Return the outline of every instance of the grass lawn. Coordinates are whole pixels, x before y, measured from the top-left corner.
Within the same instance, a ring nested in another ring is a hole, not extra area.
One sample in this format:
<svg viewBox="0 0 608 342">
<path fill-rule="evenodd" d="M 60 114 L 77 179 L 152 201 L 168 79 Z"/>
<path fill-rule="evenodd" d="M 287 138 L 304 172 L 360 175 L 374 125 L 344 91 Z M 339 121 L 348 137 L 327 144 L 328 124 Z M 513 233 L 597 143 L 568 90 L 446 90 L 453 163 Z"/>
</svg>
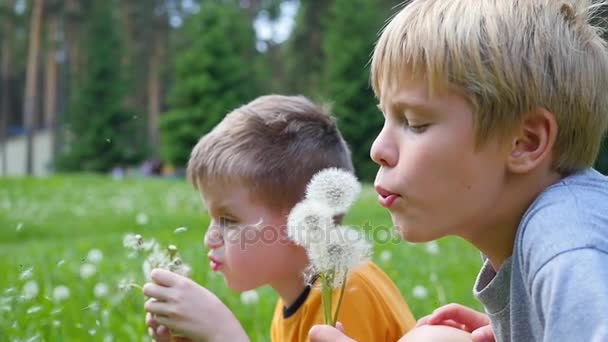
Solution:
<svg viewBox="0 0 608 342">
<path fill-rule="evenodd" d="M 236 313 L 253 341 L 269 341 L 269 322 L 277 296 L 268 288 L 258 289 L 259 299 L 256 303 L 242 304 L 240 295 L 225 288 L 222 277 L 209 270 L 203 238 L 209 220 L 200 203 L 198 194 L 185 182 L 176 180 L 132 179 L 117 181 L 104 177 L 80 175 L 76 176 L 60 176 L 44 179 L 0 178 L 0 330 L 0 341 L 143 341 L 147 335 L 144 322 L 143 297 L 137 289 L 127 293 L 118 290 L 117 284 L 126 277 L 143 284 L 141 260 L 127 257 L 129 253 L 122 245 L 122 236 L 128 232 L 138 233 L 147 238 L 154 238 L 164 245 L 173 244 L 178 246 L 183 260 L 193 265 L 193 279 L 215 293 Z M 471 288 L 481 263 L 480 254 L 461 239 L 447 238 L 435 243 L 415 245 L 404 242 L 385 242 L 391 223 L 389 213 L 379 206 L 373 188 L 366 186 L 360 199 L 346 218 L 347 224 L 365 229 L 383 227 L 387 229 L 376 229 L 374 261 L 395 281 L 416 317 L 424 316 L 441 304 L 456 302 L 479 308 L 471 293 Z M 177 227 L 188 227 L 185 232 L 174 233 Z"/>
</svg>

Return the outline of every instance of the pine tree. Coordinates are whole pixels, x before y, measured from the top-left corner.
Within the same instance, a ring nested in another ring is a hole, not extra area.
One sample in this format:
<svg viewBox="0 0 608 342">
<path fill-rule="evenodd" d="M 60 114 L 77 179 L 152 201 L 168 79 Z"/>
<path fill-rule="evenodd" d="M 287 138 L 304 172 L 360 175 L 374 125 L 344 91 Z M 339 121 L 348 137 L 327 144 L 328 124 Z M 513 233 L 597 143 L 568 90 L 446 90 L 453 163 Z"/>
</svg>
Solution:
<svg viewBox="0 0 608 342">
<path fill-rule="evenodd" d="M 255 37 L 252 24 L 245 11 L 239 8 L 236 1 L 207 1 L 202 4 L 199 12 L 186 23 L 184 33 L 192 42 L 189 48 L 179 54 L 176 61 L 176 73 L 173 87 L 169 100 L 172 110 L 161 117 L 161 137 L 162 141 L 161 152 L 165 160 L 177 166 L 186 165 L 191 150 L 201 136 L 211 130 L 231 110 L 253 99 L 259 89 L 255 77 Z"/>
<path fill-rule="evenodd" d="M 126 89 L 121 68 L 121 43 L 112 14 L 112 5 L 110 1 L 96 1 L 91 4 L 89 19 L 86 24 L 83 48 L 85 63 L 78 85 L 72 90 L 73 100 L 67 114 L 66 140 L 67 146 L 58 160 L 58 168 L 68 171 L 76 171 L 105 172 L 117 165 L 122 165 L 136 162 L 141 153 L 133 141 L 136 126 L 135 115 L 122 107 Z"/>
<path fill-rule="evenodd" d="M 368 63 L 378 32 L 382 25 L 384 12 L 381 5 L 377 1 L 369 0 L 335 0 L 330 8 L 323 45 L 325 56 L 324 86 L 326 94 L 333 103 L 333 112 L 338 120 L 339 127 L 352 150 L 353 161 L 358 175 L 362 180 L 373 180 L 378 167 L 370 160 L 369 154 L 372 143 L 382 127 L 383 118 L 376 106 L 377 102 L 369 84 L 369 70 Z"/>
</svg>

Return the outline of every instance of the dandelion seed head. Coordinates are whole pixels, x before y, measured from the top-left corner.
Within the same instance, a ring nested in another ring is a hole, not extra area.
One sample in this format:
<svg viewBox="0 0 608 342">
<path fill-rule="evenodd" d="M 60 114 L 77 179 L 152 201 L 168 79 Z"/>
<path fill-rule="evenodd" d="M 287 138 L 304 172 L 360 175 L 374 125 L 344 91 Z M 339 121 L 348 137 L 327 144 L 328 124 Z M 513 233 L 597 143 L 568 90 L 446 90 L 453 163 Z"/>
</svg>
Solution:
<svg viewBox="0 0 608 342">
<path fill-rule="evenodd" d="M 39 288 L 37 282 L 33 280 L 30 280 L 24 284 L 22 291 L 22 296 L 24 299 L 29 300 L 35 298 L 39 293 Z"/>
<path fill-rule="evenodd" d="M 94 294 L 96 298 L 99 298 L 104 297 L 108 294 L 109 290 L 108 286 L 105 283 L 101 282 L 99 283 L 97 283 L 94 288 Z"/>
<path fill-rule="evenodd" d="M 325 204 L 333 211 L 333 214 L 342 214 L 346 212 L 355 201 L 361 190 L 361 186 L 357 179 L 352 173 L 336 168 L 329 168 L 321 171 L 313 176 L 307 187 L 306 194 L 306 198 L 315 201 Z"/>
<path fill-rule="evenodd" d="M 258 303 L 259 299 L 259 295 L 257 291 L 255 290 L 248 290 L 250 291 L 245 291 L 240 294 L 240 299 L 243 304 L 248 305 L 252 305 Z"/>
<path fill-rule="evenodd" d="M 431 241 L 426 244 L 426 252 L 432 255 L 438 255 L 440 252 L 439 246 L 437 242 L 435 241 Z"/>
<path fill-rule="evenodd" d="M 141 212 L 137 214 L 136 219 L 136 223 L 139 225 L 145 225 L 147 224 L 149 220 L 147 214 Z"/>
<path fill-rule="evenodd" d="M 289 239 L 302 246 L 307 246 L 316 241 L 326 239 L 327 231 L 335 227 L 332 211 L 328 209 L 325 205 L 312 201 L 306 200 L 297 204 L 290 212 L 287 222 L 288 229 L 287 230 Z"/>
<path fill-rule="evenodd" d="M 103 254 L 101 250 L 97 249 L 92 249 L 88 252 L 87 256 L 87 260 L 92 263 L 95 264 L 99 263 L 103 258 Z"/>
<path fill-rule="evenodd" d="M 96 271 L 96 267 L 94 264 L 86 263 L 80 266 L 80 275 L 82 279 L 87 279 L 95 275 Z"/>
<path fill-rule="evenodd" d="M 69 288 L 63 285 L 59 285 L 53 289 L 53 299 L 57 302 L 59 302 L 68 299 L 70 296 L 70 292 Z"/>
</svg>

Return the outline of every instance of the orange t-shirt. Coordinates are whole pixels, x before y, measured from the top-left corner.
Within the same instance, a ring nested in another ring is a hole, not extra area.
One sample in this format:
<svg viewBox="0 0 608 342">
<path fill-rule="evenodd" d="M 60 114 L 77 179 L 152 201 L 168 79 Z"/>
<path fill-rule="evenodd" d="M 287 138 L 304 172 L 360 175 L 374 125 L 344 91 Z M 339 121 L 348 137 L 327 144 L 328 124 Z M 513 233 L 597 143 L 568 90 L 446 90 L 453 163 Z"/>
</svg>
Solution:
<svg viewBox="0 0 608 342">
<path fill-rule="evenodd" d="M 347 281 L 338 321 L 343 324 L 346 335 L 358 341 L 380 341 L 395 342 L 414 326 L 416 322 L 408 306 L 401 295 L 398 289 L 388 276 L 378 266 L 370 262 L 354 270 L 350 275 Z M 295 311 L 285 308 L 283 301 L 279 299 L 275 309 L 271 327 L 271 337 L 273 342 L 292 341 L 309 341 L 308 333 L 312 326 L 318 324 L 323 324 L 323 312 L 320 287 L 318 280 L 310 290 L 306 290 L 293 306 L 298 306 Z M 336 307 L 340 290 L 336 289 L 333 294 L 332 311 Z"/>
</svg>

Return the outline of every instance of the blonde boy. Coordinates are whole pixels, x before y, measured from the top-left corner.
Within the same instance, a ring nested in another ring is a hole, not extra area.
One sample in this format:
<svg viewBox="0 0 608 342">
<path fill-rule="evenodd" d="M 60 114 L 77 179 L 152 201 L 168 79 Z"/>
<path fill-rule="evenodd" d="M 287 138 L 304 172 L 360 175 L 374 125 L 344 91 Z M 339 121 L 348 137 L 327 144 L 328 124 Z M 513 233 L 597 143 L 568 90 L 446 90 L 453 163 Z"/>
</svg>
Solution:
<svg viewBox="0 0 608 342">
<path fill-rule="evenodd" d="M 449 340 L 449 326 L 471 333 L 474 340 L 521 341 L 608 341 L 608 179 L 591 168 L 608 124 L 608 50 L 597 29 L 589 23 L 599 7 L 584 1 L 528 0 L 414 0 L 388 24 L 377 44 L 372 61 L 372 83 L 386 121 L 371 150 L 371 157 L 380 167 L 375 181 L 380 203 L 390 210 L 394 224 L 404 239 L 414 242 L 430 241 L 449 235 L 460 236 L 475 245 L 487 259 L 474 286 L 474 293 L 484 306 L 487 315 L 455 304 L 441 308 L 419 322 L 420 329 L 415 329 L 404 340 L 440 340 L 432 335 L 436 332 L 445 334 L 442 340 Z M 316 326 L 311 333 L 313 341 L 340 340 L 338 330 Z"/>
<path fill-rule="evenodd" d="M 212 220 L 204 240 L 209 249 L 210 269 L 222 273 L 228 287 L 236 291 L 246 291 L 269 284 L 279 296 L 271 328 L 272 341 L 306 341 L 310 327 L 322 322 L 320 291 L 316 287 L 307 286 L 303 274 L 309 262 L 305 250 L 289 241 L 285 229 L 287 217 L 292 207 L 304 197 L 306 185 L 316 172 L 331 167 L 352 171 L 350 152 L 331 116 L 324 110 L 303 97 L 263 96 L 233 111 L 194 147 L 188 166 L 188 178 L 200 192 Z M 170 331 L 197 341 L 239 341 L 248 339 L 232 313 L 209 291 L 187 279 L 171 273 L 157 270 L 152 274 L 153 282 L 145 285 L 144 294 L 154 298 L 146 303 L 145 309 L 156 316 L 147 318 L 155 340 L 167 340 Z M 340 317 L 348 335 L 367 341 L 395 341 L 415 324 L 412 314 L 391 280 L 374 263 L 368 263 L 353 272 L 348 281 Z"/>
</svg>

